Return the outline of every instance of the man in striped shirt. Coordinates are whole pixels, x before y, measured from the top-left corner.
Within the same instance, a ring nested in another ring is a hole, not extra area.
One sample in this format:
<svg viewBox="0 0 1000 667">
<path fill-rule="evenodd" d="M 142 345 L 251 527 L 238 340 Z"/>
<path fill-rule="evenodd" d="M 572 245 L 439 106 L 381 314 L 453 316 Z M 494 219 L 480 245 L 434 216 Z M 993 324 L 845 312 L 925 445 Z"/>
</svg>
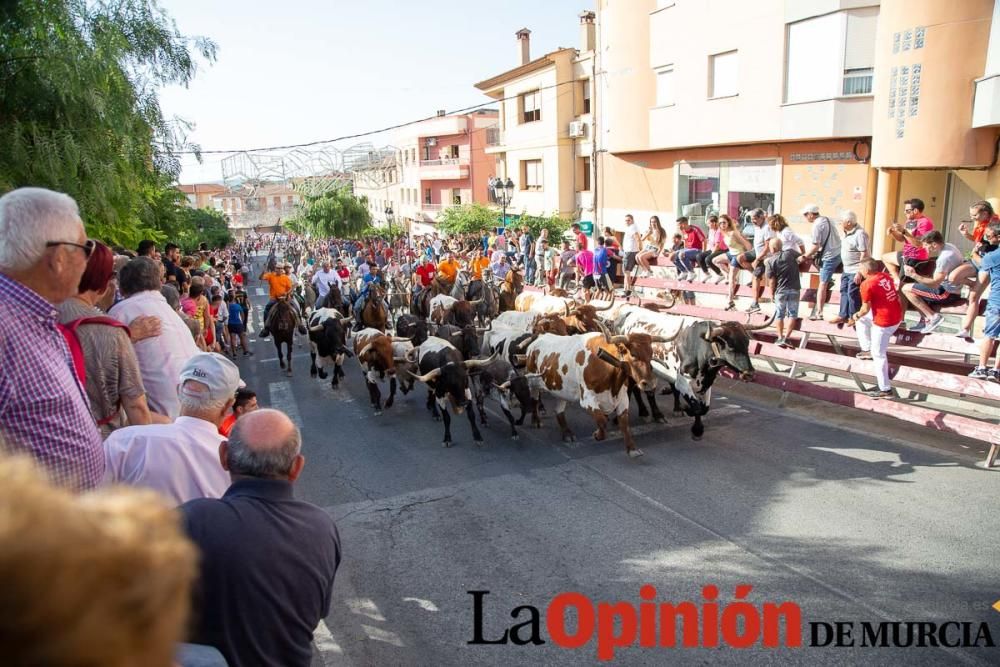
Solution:
<svg viewBox="0 0 1000 667">
<path fill-rule="evenodd" d="M 104 457 L 100 434 L 88 404 L 84 385 L 75 373 L 70 348 L 57 325 L 58 315 L 54 306 L 76 293 L 93 245 L 87 238 L 75 201 L 67 195 L 39 188 L 20 188 L 0 197 L 0 435 L 11 450 L 29 452 L 44 466 L 54 482 L 77 489 L 94 488 L 104 476 Z"/>
</svg>

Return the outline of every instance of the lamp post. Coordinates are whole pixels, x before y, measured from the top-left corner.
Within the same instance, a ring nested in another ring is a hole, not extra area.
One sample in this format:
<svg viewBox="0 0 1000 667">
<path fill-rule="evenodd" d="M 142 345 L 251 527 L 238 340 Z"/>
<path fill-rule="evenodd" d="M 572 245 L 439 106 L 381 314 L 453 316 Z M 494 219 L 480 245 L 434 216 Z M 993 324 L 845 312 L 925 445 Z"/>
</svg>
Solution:
<svg viewBox="0 0 1000 667">
<path fill-rule="evenodd" d="M 497 177 L 491 177 L 488 183 L 488 187 L 493 191 L 495 199 L 502 209 L 502 226 L 506 227 L 506 211 L 511 202 L 515 187 L 514 183 L 510 178 L 504 179 Z"/>
<path fill-rule="evenodd" d="M 386 217 L 388 230 L 389 240 L 391 244 L 393 240 L 392 233 L 392 222 L 394 213 L 391 204 L 387 204 L 386 208 L 384 210 Z"/>
</svg>

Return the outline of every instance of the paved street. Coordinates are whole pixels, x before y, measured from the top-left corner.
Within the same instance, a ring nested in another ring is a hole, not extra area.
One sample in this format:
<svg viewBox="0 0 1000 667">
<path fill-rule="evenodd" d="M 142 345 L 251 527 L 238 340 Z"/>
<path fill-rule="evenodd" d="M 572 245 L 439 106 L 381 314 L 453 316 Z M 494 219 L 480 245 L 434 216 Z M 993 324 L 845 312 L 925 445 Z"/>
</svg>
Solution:
<svg viewBox="0 0 1000 667">
<path fill-rule="evenodd" d="M 292 379 L 279 370 L 272 342 L 256 341 L 256 357 L 239 361 L 246 383 L 259 393 L 261 404 L 286 410 L 303 428 L 306 468 L 297 487 L 300 496 L 329 510 L 340 526 L 345 558 L 338 575 L 332 612 L 317 634 L 317 665 L 554 665 L 596 662 L 596 640 L 574 651 L 555 646 L 545 625 L 545 608 L 556 594 L 577 590 L 595 602 L 624 600 L 638 607 L 640 586 L 653 584 L 658 602 L 703 601 L 701 587 L 716 584 L 723 610 L 741 583 L 754 586 L 747 599 L 759 611 L 765 602 L 795 601 L 802 610 L 804 646 L 810 644 L 809 622 L 856 621 L 859 644 L 861 621 L 972 621 L 989 621 L 994 642 L 1000 642 L 1000 614 L 989 608 L 1000 596 L 997 568 L 997 475 L 974 468 L 973 457 L 857 434 L 761 405 L 736 395 L 717 394 L 703 441 L 692 442 L 687 418 L 669 418 L 669 425 L 640 425 L 635 430 L 644 458 L 629 460 L 616 430 L 605 443 L 591 440 L 591 420 L 572 405 L 567 413 L 580 442 L 564 446 L 550 415 L 540 431 L 522 428 L 520 441 L 512 442 L 497 409 L 484 433 L 486 445 L 475 447 L 464 415 L 453 419 L 454 448 L 441 447 L 443 427 L 428 416 L 421 386 L 379 417 L 373 416 L 356 361 L 348 361 L 346 385 L 337 390 L 310 376 L 306 343 L 296 349 Z M 998 664 L 1000 649 L 888 648 L 712 649 L 640 648 L 637 643 L 616 653 L 618 664 L 791 663 L 826 664 Z M 474 635 L 472 590 L 485 590 L 484 638 L 497 639 L 507 627 L 528 619 L 527 612 L 512 621 L 511 610 L 522 604 L 540 608 L 542 645 L 467 645 Z"/>
</svg>

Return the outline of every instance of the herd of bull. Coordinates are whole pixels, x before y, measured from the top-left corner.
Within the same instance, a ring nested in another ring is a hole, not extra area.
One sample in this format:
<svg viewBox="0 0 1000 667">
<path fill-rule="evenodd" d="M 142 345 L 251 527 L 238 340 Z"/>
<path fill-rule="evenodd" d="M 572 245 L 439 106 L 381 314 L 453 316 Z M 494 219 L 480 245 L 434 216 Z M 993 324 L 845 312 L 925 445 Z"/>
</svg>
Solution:
<svg viewBox="0 0 1000 667">
<path fill-rule="evenodd" d="M 308 317 L 312 376 L 332 377 L 332 385 L 337 388 L 347 358 L 355 356 L 362 370 L 375 415 L 392 406 L 398 389 L 407 395 L 419 381 L 427 386 L 427 409 L 444 423 L 444 447 L 452 444 L 450 413 L 467 414 L 475 443 L 483 442 L 474 412 L 483 426 L 487 425 L 486 399 L 496 400 L 509 423 L 512 439 L 530 412 L 533 427 L 541 428 L 540 413 L 546 410 L 541 400 L 550 396 L 564 442 L 576 440 L 564 417 L 567 403 L 577 403 L 595 419 L 594 439 L 606 437 L 608 418 L 618 424 L 629 457 L 641 456 L 629 430 L 629 401 L 635 400 L 641 418 L 665 421 L 656 401 L 656 393 L 673 395 L 674 413 L 693 417 L 692 435 L 698 440 L 704 432 L 702 419 L 710 408 L 711 389 L 720 371 L 727 367 L 747 381 L 755 374 L 749 354 L 750 331 L 770 326 L 771 320 L 754 328 L 735 322 L 715 322 L 671 314 L 663 307 L 608 303 L 600 305 L 579 303 L 570 298 L 527 292 L 517 295 L 513 309 L 500 313 L 484 327 L 477 327 L 462 301 L 437 295 L 430 304 L 430 319 L 407 313 L 396 318 L 395 335 L 369 326 L 351 335 L 351 320 L 334 308 L 318 308 Z M 513 408 L 520 408 L 520 418 L 513 417 Z"/>
</svg>

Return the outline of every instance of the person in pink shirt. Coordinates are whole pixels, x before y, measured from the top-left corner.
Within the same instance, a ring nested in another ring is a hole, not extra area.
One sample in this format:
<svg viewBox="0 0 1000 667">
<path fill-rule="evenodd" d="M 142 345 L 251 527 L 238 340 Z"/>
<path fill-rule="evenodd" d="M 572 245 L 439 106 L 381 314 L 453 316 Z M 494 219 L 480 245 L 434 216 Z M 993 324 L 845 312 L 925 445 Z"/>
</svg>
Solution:
<svg viewBox="0 0 1000 667">
<path fill-rule="evenodd" d="M 919 240 L 934 229 L 934 224 L 932 220 L 924 215 L 924 202 L 918 198 L 912 198 L 904 201 L 904 212 L 906 216 L 905 224 L 893 223 L 889 230 L 889 235 L 898 242 L 904 243 L 902 250 L 890 252 L 883 255 L 882 261 L 897 285 L 901 285 L 900 268 L 905 265 L 911 266 L 919 272 L 928 261 L 928 253 Z"/>
<path fill-rule="evenodd" d="M 575 260 L 576 264 L 576 282 L 584 288 L 584 298 L 585 302 L 589 302 L 592 290 L 595 288 L 594 269 L 594 256 L 593 252 L 587 249 L 585 241 L 576 241 L 577 252 Z"/>
</svg>

